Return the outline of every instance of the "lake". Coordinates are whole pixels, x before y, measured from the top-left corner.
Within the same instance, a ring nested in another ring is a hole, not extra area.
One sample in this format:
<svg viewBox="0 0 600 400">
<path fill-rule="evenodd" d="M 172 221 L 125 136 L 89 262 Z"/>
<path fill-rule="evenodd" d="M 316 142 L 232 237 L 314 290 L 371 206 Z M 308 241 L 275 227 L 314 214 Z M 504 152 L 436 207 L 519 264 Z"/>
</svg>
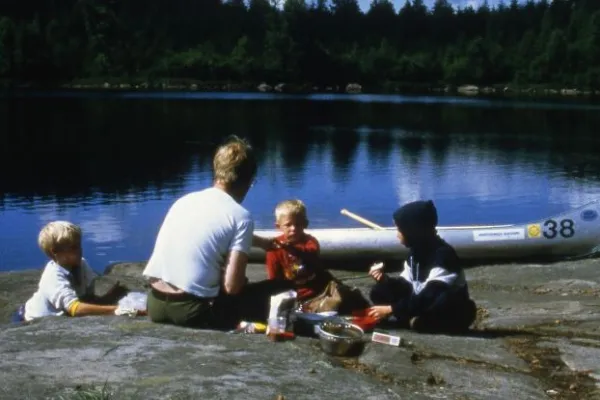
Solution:
<svg viewBox="0 0 600 400">
<path fill-rule="evenodd" d="M 585 204 L 600 197 L 600 136 L 595 132 L 600 123 L 600 105 L 566 100 L 543 101 L 433 96 L 337 95 L 330 94 L 290 95 L 244 93 L 30 92 L 0 97 L 0 271 L 43 267 L 46 259 L 37 246 L 37 234 L 44 223 L 61 218 L 80 224 L 84 232 L 84 254 L 94 269 L 101 271 L 111 262 L 147 260 L 162 220 L 171 203 L 183 194 L 206 187 L 211 183 L 211 156 L 216 147 L 227 135 L 234 134 L 248 138 L 260 153 L 259 176 L 244 204 L 255 216 L 257 228 L 273 228 L 273 206 L 285 198 L 300 198 L 307 204 L 311 227 L 359 227 L 358 223 L 339 213 L 344 207 L 379 224 L 391 225 L 391 214 L 398 205 L 417 199 L 433 199 L 438 207 L 441 225 L 527 222 Z"/>
</svg>

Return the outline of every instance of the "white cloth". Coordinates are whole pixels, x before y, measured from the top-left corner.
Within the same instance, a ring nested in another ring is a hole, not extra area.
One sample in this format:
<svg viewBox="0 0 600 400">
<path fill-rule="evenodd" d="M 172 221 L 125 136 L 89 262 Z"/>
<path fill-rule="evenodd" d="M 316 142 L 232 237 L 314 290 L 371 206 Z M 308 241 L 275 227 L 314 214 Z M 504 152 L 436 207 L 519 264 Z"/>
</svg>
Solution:
<svg viewBox="0 0 600 400">
<path fill-rule="evenodd" d="M 69 271 L 53 261 L 48 262 L 45 267 L 40 279 L 38 289 L 29 300 L 25 303 L 25 320 L 29 321 L 33 319 L 48 316 L 57 316 L 64 315 L 72 304 L 82 296 L 93 293 L 93 284 L 94 280 L 97 275 L 82 257 L 81 266 L 81 278 L 79 282 L 72 282 Z"/>
<path fill-rule="evenodd" d="M 129 317 L 133 317 L 137 316 L 137 311 L 135 308 L 118 306 L 116 310 L 115 309 L 114 314 L 118 316 L 122 316 L 124 315 Z"/>
<path fill-rule="evenodd" d="M 219 291 L 222 277 L 222 268 L 229 252 L 236 251 L 248 254 L 252 245 L 254 223 L 251 214 L 224 191 L 216 188 L 209 188 L 204 190 L 188 194 L 180 198 L 172 205 L 165 218 L 158 234 L 153 252 L 142 274 L 147 278 L 160 279 L 198 297 L 216 297 Z"/>
</svg>

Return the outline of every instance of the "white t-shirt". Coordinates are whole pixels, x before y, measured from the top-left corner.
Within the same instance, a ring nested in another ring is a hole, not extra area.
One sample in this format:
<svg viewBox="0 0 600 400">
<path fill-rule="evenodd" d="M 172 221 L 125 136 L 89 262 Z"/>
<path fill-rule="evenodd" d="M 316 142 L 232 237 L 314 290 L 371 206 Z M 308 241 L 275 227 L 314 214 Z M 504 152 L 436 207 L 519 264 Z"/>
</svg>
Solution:
<svg viewBox="0 0 600 400">
<path fill-rule="evenodd" d="M 153 252 L 143 272 L 144 277 L 160 279 L 198 297 L 216 297 L 219 291 L 223 269 L 228 252 L 237 251 L 248 254 L 252 244 L 254 224 L 251 214 L 228 194 L 218 188 L 209 188 L 204 190 L 188 194 L 180 198 L 172 205 L 165 218 L 158 234 Z"/>
<path fill-rule="evenodd" d="M 41 276 L 38 289 L 26 303 L 24 317 L 26 321 L 47 316 L 57 316 L 64 315 L 72 304 L 82 296 L 93 293 L 93 284 L 94 280 L 97 275 L 88 264 L 85 259 L 81 260 L 81 278 L 79 282 L 72 282 L 71 276 L 69 271 L 53 261 L 48 262 Z"/>
</svg>

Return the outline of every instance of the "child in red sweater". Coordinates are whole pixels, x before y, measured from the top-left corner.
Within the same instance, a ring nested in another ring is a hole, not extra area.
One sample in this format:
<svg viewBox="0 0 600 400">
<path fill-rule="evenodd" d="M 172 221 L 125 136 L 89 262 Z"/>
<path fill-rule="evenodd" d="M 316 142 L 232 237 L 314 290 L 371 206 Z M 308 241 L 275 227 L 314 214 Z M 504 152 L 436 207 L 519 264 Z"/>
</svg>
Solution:
<svg viewBox="0 0 600 400">
<path fill-rule="evenodd" d="M 333 278 L 327 271 L 322 268 L 319 262 L 319 255 L 320 249 L 318 240 L 304 231 L 309 222 L 307 216 L 306 208 L 303 202 L 299 200 L 286 200 L 277 205 L 275 211 L 276 227 L 283 233 L 275 239 L 276 247 L 266 252 L 266 267 L 268 279 L 276 279 L 293 281 L 294 288 L 297 292 L 299 303 L 307 300 L 323 292 L 326 286 Z"/>
</svg>

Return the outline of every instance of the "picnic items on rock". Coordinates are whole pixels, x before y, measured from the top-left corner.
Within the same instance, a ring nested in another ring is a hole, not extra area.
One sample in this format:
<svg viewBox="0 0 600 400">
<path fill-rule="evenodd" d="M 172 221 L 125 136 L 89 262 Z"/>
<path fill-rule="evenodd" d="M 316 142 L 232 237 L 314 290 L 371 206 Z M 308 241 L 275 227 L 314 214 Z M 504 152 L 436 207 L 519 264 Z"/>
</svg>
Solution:
<svg viewBox="0 0 600 400">
<path fill-rule="evenodd" d="M 343 318 L 351 323 L 361 328 L 365 332 L 372 331 L 379 321 L 375 318 L 368 315 L 369 307 L 364 309 L 356 310 L 352 312 L 351 316 L 345 317 Z"/>
<path fill-rule="evenodd" d="M 400 336 L 392 335 L 382 332 L 378 331 L 374 331 L 372 335 L 371 341 L 374 342 L 385 344 L 393 346 L 398 346 L 402 345 L 402 339 Z"/>
<path fill-rule="evenodd" d="M 267 325 L 259 322 L 255 322 L 241 321 L 236 328 L 229 333 L 253 333 L 262 334 L 266 333 Z"/>
<path fill-rule="evenodd" d="M 364 332 L 360 327 L 340 320 L 330 319 L 319 324 L 317 328 L 317 334 L 319 338 L 320 346 L 323 351 L 331 355 L 338 356 L 356 356 L 363 352 L 366 342 Z"/>
<path fill-rule="evenodd" d="M 330 311 L 315 313 L 308 312 L 296 311 L 295 316 L 296 316 L 296 320 L 294 328 L 296 333 L 302 335 L 307 335 L 311 336 L 317 334 L 317 328 L 318 324 L 324 322 L 325 320 L 337 317 L 338 313 L 335 311 Z"/>
<path fill-rule="evenodd" d="M 337 282 L 332 280 L 327 285 L 322 293 L 302 303 L 300 307 L 303 312 L 317 313 L 327 311 L 337 311 L 342 301 L 342 299 Z"/>
<path fill-rule="evenodd" d="M 123 307 L 119 306 L 114 312 L 115 315 L 119 316 L 126 315 L 124 316 L 134 317 L 138 315 L 138 311 L 136 309 L 132 308 Z"/>
<path fill-rule="evenodd" d="M 331 280 L 322 293 L 312 298 L 301 303 L 300 308 L 303 312 L 310 312 L 315 313 L 331 311 L 336 311 L 341 314 L 350 313 L 354 310 L 368 307 L 369 303 L 363 296 L 359 289 L 355 287 L 351 287 L 337 280 Z"/>
<path fill-rule="evenodd" d="M 133 317 L 137 315 L 145 315 L 147 311 L 147 293 L 139 292 L 129 292 L 127 295 L 120 299 L 118 303 L 118 307 L 115 311 L 115 315 L 125 315 Z"/>
<path fill-rule="evenodd" d="M 266 333 L 270 340 L 277 341 L 295 338 L 294 329 L 294 321 L 295 317 L 294 312 L 296 305 L 297 293 L 293 289 L 270 297 L 270 308 Z"/>
</svg>

